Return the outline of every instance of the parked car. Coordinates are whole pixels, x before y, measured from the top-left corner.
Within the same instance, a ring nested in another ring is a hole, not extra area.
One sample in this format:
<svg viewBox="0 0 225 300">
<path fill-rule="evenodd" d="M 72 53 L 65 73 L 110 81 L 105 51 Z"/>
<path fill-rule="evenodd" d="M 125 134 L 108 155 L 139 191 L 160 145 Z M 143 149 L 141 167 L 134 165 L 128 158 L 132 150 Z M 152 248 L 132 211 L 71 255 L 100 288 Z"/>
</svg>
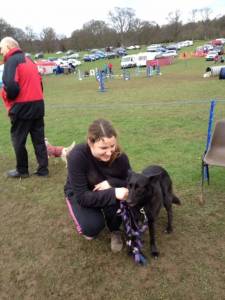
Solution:
<svg viewBox="0 0 225 300">
<path fill-rule="evenodd" d="M 135 46 L 132 45 L 125 48 L 128 50 L 132 50 L 136 49 Z"/>
<path fill-rule="evenodd" d="M 171 50 L 176 50 L 176 51 L 181 49 L 180 45 L 178 44 L 170 44 L 166 46 L 166 49 Z"/>
<path fill-rule="evenodd" d="M 59 58 L 55 57 L 48 57 L 48 60 L 51 61 L 55 61 Z"/>
<path fill-rule="evenodd" d="M 148 46 L 147 47 L 146 51 L 149 52 L 156 52 L 158 48 L 162 47 L 162 44 L 152 44 Z"/>
<path fill-rule="evenodd" d="M 84 62 L 88 62 L 95 61 L 96 60 L 96 56 L 93 54 L 86 54 L 88 55 L 84 55 L 83 60 Z"/>
<path fill-rule="evenodd" d="M 177 43 L 177 44 L 180 48 L 184 47 L 188 47 L 193 45 L 193 41 L 191 40 L 185 40 L 187 41 L 182 41 Z"/>
<path fill-rule="evenodd" d="M 217 51 L 209 51 L 205 58 L 207 62 L 208 61 L 211 61 L 218 60 L 219 56 Z"/>
<path fill-rule="evenodd" d="M 123 48 L 122 47 L 120 48 L 114 49 L 114 53 L 115 51 L 118 55 L 119 56 L 123 56 L 127 55 L 127 51 Z"/>
<path fill-rule="evenodd" d="M 151 46 L 147 47 L 147 52 L 165 52 L 167 49 L 162 46 L 157 47 L 155 46 Z"/>
<path fill-rule="evenodd" d="M 223 55 L 224 53 L 224 49 L 222 45 L 220 46 L 215 46 L 213 49 L 213 51 L 217 51 L 218 55 Z"/>
<path fill-rule="evenodd" d="M 73 64 L 71 65 L 77 66 L 81 65 L 81 61 L 80 61 L 76 59 L 75 59 L 71 58 L 73 59 L 68 59 L 67 63 L 68 61 L 68 64 Z"/>
<path fill-rule="evenodd" d="M 40 53 L 36 53 L 34 57 L 36 59 L 44 58 L 44 55 L 41 51 Z"/>
<path fill-rule="evenodd" d="M 75 59 L 79 58 L 79 53 L 74 53 L 67 56 L 70 60 L 71 57 L 71 59 Z"/>
<path fill-rule="evenodd" d="M 66 53 L 66 55 L 70 55 L 74 54 L 74 51 L 72 50 L 68 50 Z"/>
<path fill-rule="evenodd" d="M 97 54 L 100 59 L 104 59 L 106 56 L 105 52 L 100 50 L 98 50 L 93 54 Z"/>
<path fill-rule="evenodd" d="M 106 52 L 106 58 L 111 59 L 118 57 L 117 53 L 113 51 L 109 51 L 111 52 Z"/>
<path fill-rule="evenodd" d="M 32 55 L 30 53 L 26 52 L 25 55 L 26 57 L 30 57 L 31 59 Z"/>
<path fill-rule="evenodd" d="M 91 56 L 92 54 L 95 58 L 95 60 L 99 60 L 101 57 L 101 55 L 100 54 L 96 52 L 97 53 L 92 53 Z"/>
<path fill-rule="evenodd" d="M 160 55 L 163 57 L 177 57 L 178 55 L 177 51 L 175 50 L 168 50 L 164 52 Z"/>
<path fill-rule="evenodd" d="M 223 44 L 221 39 L 214 39 L 213 41 L 212 39 L 212 43 L 211 41 L 212 45 L 217 46 L 218 45 L 222 45 Z"/>
</svg>

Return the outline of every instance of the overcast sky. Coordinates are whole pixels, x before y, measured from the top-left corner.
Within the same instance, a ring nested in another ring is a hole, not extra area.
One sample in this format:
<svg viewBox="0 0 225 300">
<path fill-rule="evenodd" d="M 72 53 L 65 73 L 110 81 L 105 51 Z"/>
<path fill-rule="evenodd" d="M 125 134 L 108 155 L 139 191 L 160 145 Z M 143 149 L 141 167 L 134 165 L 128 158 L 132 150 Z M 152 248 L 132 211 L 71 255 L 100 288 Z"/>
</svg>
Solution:
<svg viewBox="0 0 225 300">
<path fill-rule="evenodd" d="M 225 0 L 167 0 L 169 1 L 155 0 L 151 1 L 147 0 L 86 0 L 82 1 L 76 0 L 32 0 L 21 0 L 17 1 L 3 0 L 0 6 L 0 18 L 2 18 L 12 26 L 20 28 L 24 30 L 26 26 L 31 27 L 35 33 L 39 34 L 43 28 L 52 27 L 57 34 L 63 34 L 69 37 L 73 30 L 82 28 L 83 24 L 91 20 L 100 20 L 109 23 L 108 13 L 116 7 L 125 8 L 134 8 L 137 18 L 147 21 L 154 21 L 160 25 L 168 23 L 167 18 L 169 13 L 178 10 L 180 10 L 182 22 L 187 22 L 191 17 L 191 11 L 194 9 L 209 8 L 213 11 L 209 18 L 217 17 L 225 15 Z"/>
</svg>

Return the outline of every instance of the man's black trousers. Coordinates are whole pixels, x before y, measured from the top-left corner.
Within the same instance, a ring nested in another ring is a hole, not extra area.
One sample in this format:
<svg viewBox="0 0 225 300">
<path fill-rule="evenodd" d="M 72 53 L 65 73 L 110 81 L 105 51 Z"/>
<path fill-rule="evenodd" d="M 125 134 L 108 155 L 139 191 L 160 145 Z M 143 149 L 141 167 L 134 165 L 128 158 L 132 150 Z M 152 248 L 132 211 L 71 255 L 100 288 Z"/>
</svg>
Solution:
<svg viewBox="0 0 225 300">
<path fill-rule="evenodd" d="M 11 119 L 11 137 L 16 157 L 16 168 L 18 172 L 22 174 L 24 173 L 28 173 L 28 155 L 25 144 L 26 145 L 28 134 L 30 134 L 35 153 L 38 164 L 37 172 L 43 174 L 48 173 L 48 160 L 47 151 L 44 138 L 45 138 L 44 131 L 44 121 L 43 116 L 42 118 L 30 120 L 15 119 Z"/>
</svg>

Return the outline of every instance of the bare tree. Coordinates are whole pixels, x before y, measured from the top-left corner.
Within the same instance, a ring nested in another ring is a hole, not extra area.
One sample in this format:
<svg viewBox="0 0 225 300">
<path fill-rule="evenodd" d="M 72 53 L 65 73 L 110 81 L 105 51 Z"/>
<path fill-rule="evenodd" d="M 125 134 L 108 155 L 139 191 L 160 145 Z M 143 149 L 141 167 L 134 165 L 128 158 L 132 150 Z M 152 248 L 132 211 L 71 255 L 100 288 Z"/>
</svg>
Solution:
<svg viewBox="0 0 225 300">
<path fill-rule="evenodd" d="M 32 28 L 33 27 L 28 26 L 26 27 L 25 28 L 25 32 L 27 40 L 32 41 L 36 39 L 37 37 L 37 36 L 34 32 Z"/>
<path fill-rule="evenodd" d="M 204 7 L 206 8 L 203 8 L 199 10 L 202 17 L 202 21 L 204 22 L 208 22 L 210 20 L 210 16 L 212 13 L 212 9 L 208 7 Z"/>
<path fill-rule="evenodd" d="M 35 40 L 37 39 L 37 35 L 34 33 L 33 29 L 29 26 L 27 26 L 26 28 L 25 26 L 24 39 L 22 43 L 23 45 L 23 49 L 29 52 L 34 52 L 35 50 Z"/>
<path fill-rule="evenodd" d="M 16 40 L 20 43 L 24 41 L 26 37 L 25 33 L 22 29 L 15 27 L 14 28 L 14 36 Z"/>
<path fill-rule="evenodd" d="M 56 46 L 56 38 L 57 40 L 56 34 L 53 28 L 49 27 L 43 29 L 40 36 L 42 41 L 43 49 L 43 51 L 49 52 L 53 52 L 55 50 Z"/>
<path fill-rule="evenodd" d="M 64 52 L 69 49 L 73 47 L 70 47 L 70 39 L 68 38 L 64 35 L 57 35 L 57 41 L 56 50 Z"/>
<path fill-rule="evenodd" d="M 191 17 L 190 22 L 195 23 L 197 18 L 197 15 L 199 11 L 198 9 L 192 9 L 191 13 Z"/>
<path fill-rule="evenodd" d="M 99 21 L 91 20 L 83 25 L 83 27 L 81 30 L 77 30 L 72 33 L 70 40 L 71 45 L 73 49 L 79 49 L 79 50 L 83 49 L 100 48 L 104 47 L 107 45 L 116 44 L 117 40 L 116 38 L 117 36 L 115 32 L 112 28 L 109 28 L 107 24 L 103 21 Z"/>
<path fill-rule="evenodd" d="M 169 13 L 167 18 L 169 23 L 167 26 L 169 36 L 171 37 L 171 40 L 176 41 L 179 39 L 179 35 L 181 31 L 182 27 L 182 23 L 180 18 L 181 16 L 180 10 L 175 10 L 177 11 L 171 12 Z"/>
<path fill-rule="evenodd" d="M 123 8 L 115 7 L 114 10 L 109 12 L 109 19 L 110 17 L 112 27 L 113 27 L 120 36 L 121 42 L 121 44 L 124 44 L 124 35 L 133 28 L 135 17 L 135 13 L 134 9 L 130 8 Z"/>
<path fill-rule="evenodd" d="M 73 31 L 70 38 L 63 36 L 57 36 L 53 28 L 49 27 L 44 29 L 40 35 L 33 32 L 32 28 L 26 27 L 24 32 L 21 28 L 16 28 L 7 23 L 4 19 L 0 18 L 0 39 L 6 36 L 11 36 L 17 39 L 24 50 L 31 52 L 44 51 L 51 52 L 57 50 L 65 51 L 69 49 L 75 49 L 80 50 L 110 46 L 117 46 L 131 44 L 138 44 L 159 43 L 174 41 L 182 39 L 212 39 L 221 36 L 225 36 L 225 15 L 219 17 L 218 15 L 215 19 L 210 18 L 212 11 L 210 8 L 194 9 L 191 12 L 191 17 L 188 23 L 183 25 L 181 21 L 181 15 L 179 10 L 169 13 L 167 20 L 167 24 L 160 26 L 155 22 L 143 21 L 135 17 L 135 13 L 133 9 L 129 8 L 120 8 L 116 7 L 108 13 L 112 24 L 107 24 L 103 21 L 99 20 L 92 20 L 84 24 L 82 29 Z"/>
<path fill-rule="evenodd" d="M 0 18 L 0 39 L 4 38 L 6 36 L 14 36 L 15 31 L 13 27 L 4 20 L 5 19 Z"/>
<path fill-rule="evenodd" d="M 200 13 L 202 18 L 203 36 L 203 37 L 206 41 L 208 39 L 210 34 L 209 35 L 210 29 L 210 16 L 212 12 L 212 11 L 209 7 L 205 7 L 205 8 L 200 9 Z"/>
</svg>

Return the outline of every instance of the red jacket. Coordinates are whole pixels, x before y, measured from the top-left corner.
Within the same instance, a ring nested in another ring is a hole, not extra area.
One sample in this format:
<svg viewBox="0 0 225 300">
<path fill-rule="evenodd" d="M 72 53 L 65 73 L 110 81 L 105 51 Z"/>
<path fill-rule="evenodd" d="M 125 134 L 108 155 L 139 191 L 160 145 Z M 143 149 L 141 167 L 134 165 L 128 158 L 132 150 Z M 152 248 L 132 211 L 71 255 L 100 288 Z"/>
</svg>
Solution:
<svg viewBox="0 0 225 300">
<path fill-rule="evenodd" d="M 42 81 L 36 65 L 30 58 L 25 57 L 25 56 L 21 49 L 17 48 L 13 48 L 5 55 L 4 60 L 4 68 L 2 80 L 3 81 L 2 96 L 4 104 L 9 114 L 18 115 L 23 118 L 28 119 L 35 117 L 36 111 L 40 115 L 36 116 L 39 117 L 44 114 L 44 108 L 39 109 L 43 104 L 43 100 Z M 34 109 L 32 106 L 35 102 Z M 38 104 L 40 100 L 42 103 Z"/>
</svg>

